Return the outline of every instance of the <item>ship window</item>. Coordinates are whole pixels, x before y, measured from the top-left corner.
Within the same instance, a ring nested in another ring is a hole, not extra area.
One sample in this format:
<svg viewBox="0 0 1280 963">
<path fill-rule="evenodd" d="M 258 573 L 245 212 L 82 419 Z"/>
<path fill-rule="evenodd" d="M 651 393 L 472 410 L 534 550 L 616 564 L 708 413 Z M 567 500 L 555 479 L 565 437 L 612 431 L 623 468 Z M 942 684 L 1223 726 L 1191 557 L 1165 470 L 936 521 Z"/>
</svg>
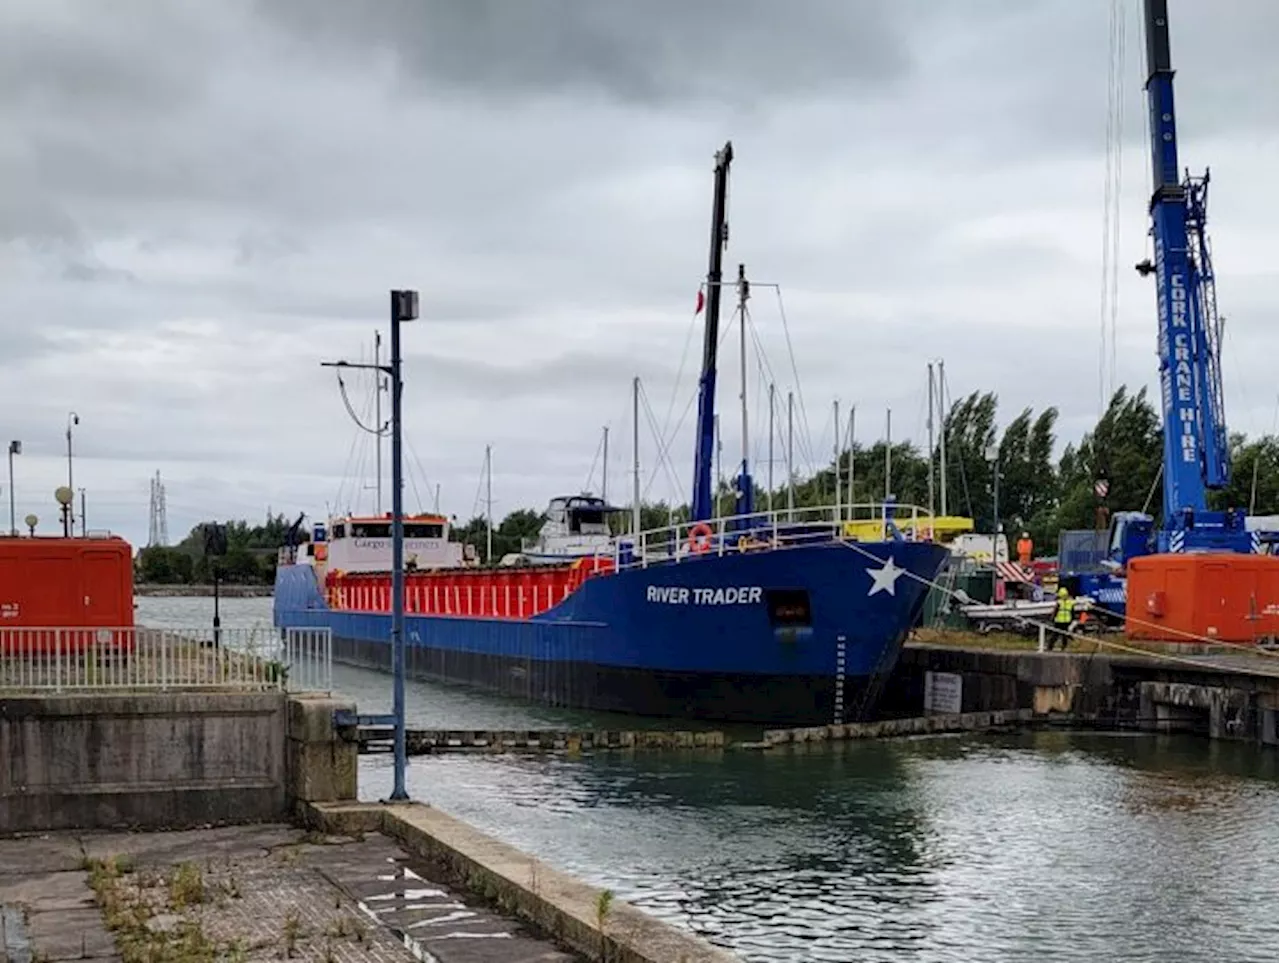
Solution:
<svg viewBox="0 0 1280 963">
<path fill-rule="evenodd" d="M 334 540 L 346 538 L 346 528 L 345 524 L 335 524 L 333 530 L 333 536 Z"/>
<path fill-rule="evenodd" d="M 776 627 L 812 626 L 812 616 L 809 595 L 806 590 L 794 589 L 770 589 L 765 592 L 766 606 L 771 623 Z"/>
<path fill-rule="evenodd" d="M 389 523 L 352 523 L 352 536 L 358 538 L 385 538 L 389 537 Z"/>
<path fill-rule="evenodd" d="M 599 526 L 605 524 L 605 513 L 597 509 L 576 509 L 571 513 L 570 522 L 570 530 L 578 533 L 583 525 L 592 525 Z"/>
<path fill-rule="evenodd" d="M 423 539 L 438 539 L 443 537 L 443 523 L 413 523 L 404 525 L 404 533 L 406 538 Z"/>
</svg>

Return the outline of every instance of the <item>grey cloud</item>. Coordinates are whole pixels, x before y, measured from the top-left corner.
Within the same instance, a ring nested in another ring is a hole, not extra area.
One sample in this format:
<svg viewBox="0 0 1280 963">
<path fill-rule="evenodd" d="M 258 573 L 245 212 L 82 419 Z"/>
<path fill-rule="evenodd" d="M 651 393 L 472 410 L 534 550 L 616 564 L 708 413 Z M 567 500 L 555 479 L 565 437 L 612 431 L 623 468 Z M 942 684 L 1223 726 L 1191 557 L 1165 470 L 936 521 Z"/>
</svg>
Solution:
<svg viewBox="0 0 1280 963">
<path fill-rule="evenodd" d="M 699 100 L 726 103 L 749 103 L 791 97 L 835 87 L 880 86 L 895 81 L 911 68 L 905 18 L 895 15 L 889 3 L 860 0 L 811 0 L 783 5 L 765 0 L 645 0 L 598 0 L 586 4 L 569 0 L 517 3 L 500 0 L 470 0 L 460 3 L 408 0 L 318 3 L 307 0 L 263 0 L 259 10 L 287 30 L 305 38 L 323 40 L 329 50 L 391 53 L 408 72 L 457 91 L 520 98 L 553 93 L 598 93 L 630 104 L 677 105 Z"/>
</svg>

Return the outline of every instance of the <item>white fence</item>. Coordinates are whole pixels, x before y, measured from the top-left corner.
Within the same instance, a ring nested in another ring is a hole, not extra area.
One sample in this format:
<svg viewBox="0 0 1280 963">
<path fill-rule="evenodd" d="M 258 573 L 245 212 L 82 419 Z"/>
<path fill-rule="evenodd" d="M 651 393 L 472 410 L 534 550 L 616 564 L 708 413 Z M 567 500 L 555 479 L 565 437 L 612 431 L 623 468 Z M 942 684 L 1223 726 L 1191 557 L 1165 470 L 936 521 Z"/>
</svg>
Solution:
<svg viewBox="0 0 1280 963">
<path fill-rule="evenodd" d="M 141 690 L 196 690 L 332 692 L 332 638 L 330 629 L 212 628 L 155 629 L 151 628 L 62 628 L 0 627 L 0 693 Z"/>
</svg>

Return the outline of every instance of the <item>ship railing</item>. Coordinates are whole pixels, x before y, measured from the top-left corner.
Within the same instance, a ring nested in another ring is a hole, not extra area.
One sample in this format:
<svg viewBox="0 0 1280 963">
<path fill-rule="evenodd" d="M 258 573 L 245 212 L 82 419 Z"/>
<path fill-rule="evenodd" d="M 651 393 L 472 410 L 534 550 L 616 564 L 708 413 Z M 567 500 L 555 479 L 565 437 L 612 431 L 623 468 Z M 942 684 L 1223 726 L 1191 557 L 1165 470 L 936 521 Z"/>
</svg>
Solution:
<svg viewBox="0 0 1280 963">
<path fill-rule="evenodd" d="M 118 628 L 33 627 L 0 627 L 0 693 L 100 691 L 243 691 L 332 692 L 332 636 L 329 628 L 199 627 L 169 628 L 130 627 Z"/>
<path fill-rule="evenodd" d="M 826 543 L 906 540 L 933 540 L 932 515 L 923 507 L 891 501 L 775 510 L 715 518 L 700 522 L 683 522 L 615 538 L 612 557 L 617 570 L 683 562 L 708 556 L 772 550 Z"/>
</svg>

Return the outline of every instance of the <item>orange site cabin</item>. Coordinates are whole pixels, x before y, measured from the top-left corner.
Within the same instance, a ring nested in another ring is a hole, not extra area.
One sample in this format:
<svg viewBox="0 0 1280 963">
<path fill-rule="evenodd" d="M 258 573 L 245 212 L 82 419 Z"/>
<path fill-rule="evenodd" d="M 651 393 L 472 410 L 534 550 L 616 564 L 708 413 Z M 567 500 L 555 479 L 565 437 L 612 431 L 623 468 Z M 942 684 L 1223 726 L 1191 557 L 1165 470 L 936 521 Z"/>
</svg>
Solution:
<svg viewBox="0 0 1280 963">
<path fill-rule="evenodd" d="M 0 631 L 17 628 L 130 628 L 134 625 L 132 549 L 126 541 L 116 536 L 71 538 L 37 537 L 0 537 Z"/>
<path fill-rule="evenodd" d="M 1273 556 L 1228 553 L 1218 554 L 1154 554 L 1131 559 L 1127 567 L 1126 635 L 1134 639 L 1192 642 L 1210 639 L 1226 642 L 1249 643 L 1278 635 L 1277 601 L 1280 594 L 1280 559 Z"/>
</svg>

